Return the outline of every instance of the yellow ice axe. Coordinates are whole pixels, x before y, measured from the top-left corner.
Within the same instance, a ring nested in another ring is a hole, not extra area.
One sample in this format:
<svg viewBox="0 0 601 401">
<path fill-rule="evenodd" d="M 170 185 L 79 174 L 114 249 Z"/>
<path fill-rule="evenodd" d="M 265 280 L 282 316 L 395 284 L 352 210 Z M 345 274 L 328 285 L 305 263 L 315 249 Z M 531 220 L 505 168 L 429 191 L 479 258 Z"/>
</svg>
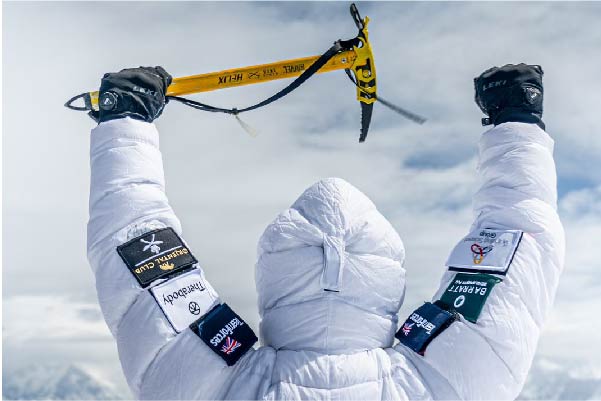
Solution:
<svg viewBox="0 0 601 401">
<path fill-rule="evenodd" d="M 302 58 L 280 61 L 272 63 L 238 68 L 183 77 L 174 78 L 167 90 L 166 96 L 180 96 L 229 88 L 260 83 L 287 78 L 297 77 L 317 60 L 320 56 Z M 341 69 L 352 68 L 357 56 L 353 50 L 348 50 L 340 53 L 331 58 L 317 73 L 323 73 Z M 91 109 L 98 111 L 98 103 L 99 91 L 86 93 L 89 98 Z"/>
<path fill-rule="evenodd" d="M 373 107 L 373 103 L 377 100 L 415 122 L 424 123 L 424 119 L 387 102 L 377 95 L 376 72 L 373 55 L 368 34 L 369 17 L 361 18 L 355 4 L 351 4 L 350 11 L 359 32 L 355 38 L 345 41 L 339 40 L 322 55 L 282 61 L 178 78 L 174 78 L 166 93 L 168 99 L 178 101 L 195 108 L 207 111 L 237 114 L 264 106 L 284 96 L 294 90 L 315 73 L 322 73 L 344 69 L 356 86 L 357 99 L 361 104 L 362 116 L 360 142 L 364 141 L 368 133 Z M 265 82 L 293 77 L 298 77 L 284 89 L 267 99 L 255 105 L 241 109 L 228 109 L 211 106 L 181 97 L 185 95 Z M 82 93 L 71 99 L 64 105 L 75 110 L 99 110 L 99 91 Z M 74 106 L 73 102 L 82 98 L 85 106 Z"/>
</svg>

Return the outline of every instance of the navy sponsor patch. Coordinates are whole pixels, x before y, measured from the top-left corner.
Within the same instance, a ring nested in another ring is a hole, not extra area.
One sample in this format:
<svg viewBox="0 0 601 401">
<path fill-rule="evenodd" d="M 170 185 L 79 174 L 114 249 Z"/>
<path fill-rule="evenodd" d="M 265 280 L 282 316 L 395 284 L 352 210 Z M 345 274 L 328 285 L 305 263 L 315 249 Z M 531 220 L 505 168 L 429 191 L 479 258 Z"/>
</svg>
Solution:
<svg viewBox="0 0 601 401">
<path fill-rule="evenodd" d="M 221 304 L 213 309 L 202 319 L 192 324 L 191 328 L 202 340 L 206 344 L 230 366 L 234 365 L 258 340 L 251 328 L 226 304 Z"/>
<path fill-rule="evenodd" d="M 440 301 L 463 315 L 470 322 L 475 323 L 481 312 L 486 300 L 490 294 L 494 286 L 502 281 L 500 278 L 486 274 L 477 274 L 457 273 L 441 297 Z"/>
<path fill-rule="evenodd" d="M 423 356 L 429 343 L 452 323 L 458 318 L 455 313 L 444 309 L 436 303 L 427 302 L 412 313 L 399 330 L 395 336 L 401 343 L 419 354 Z"/>
<path fill-rule="evenodd" d="M 197 261 L 172 228 L 164 228 L 148 232 L 148 233 L 133 239 L 124 244 L 117 247 L 117 251 L 126 265 L 142 287 L 145 288 L 152 282 L 158 279 L 167 277 L 191 268 Z"/>
</svg>

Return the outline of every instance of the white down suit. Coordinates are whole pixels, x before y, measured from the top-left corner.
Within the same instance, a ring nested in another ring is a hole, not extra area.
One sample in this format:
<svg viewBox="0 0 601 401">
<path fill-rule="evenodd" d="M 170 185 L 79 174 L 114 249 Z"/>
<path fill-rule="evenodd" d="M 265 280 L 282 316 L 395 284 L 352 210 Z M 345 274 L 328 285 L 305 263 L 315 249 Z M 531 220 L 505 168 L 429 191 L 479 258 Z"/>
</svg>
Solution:
<svg viewBox="0 0 601 401">
<path fill-rule="evenodd" d="M 287 210 L 280 214 L 267 228 L 259 242 L 256 280 L 261 318 L 260 337 L 262 346 L 246 353 L 235 365 L 229 366 L 189 329 L 176 333 L 148 290 L 140 287 L 115 250 L 117 246 L 148 231 L 168 226 L 181 233 L 181 226 L 166 198 L 158 132 L 154 125 L 128 118 L 102 123 L 92 131 L 90 217 L 88 229 L 88 257 L 95 275 L 99 300 L 105 319 L 117 342 L 123 370 L 135 397 L 146 399 L 515 399 L 525 381 L 544 320 L 551 307 L 563 266 L 564 233 L 556 211 L 556 182 L 552 139 L 535 124 L 504 123 L 483 133 L 480 143 L 479 188 L 474 199 L 475 220 L 472 228 L 515 229 L 525 232 L 506 275 L 489 296 L 476 324 L 459 318 L 432 341 L 423 356 L 394 341 L 399 322 L 397 316 L 405 293 L 404 248 L 399 236 L 366 196 L 342 179 L 326 179 L 312 186 Z M 442 278 L 436 300 L 454 276 L 441 265 Z M 213 267 L 207 266 L 204 271 L 210 280 Z"/>
</svg>

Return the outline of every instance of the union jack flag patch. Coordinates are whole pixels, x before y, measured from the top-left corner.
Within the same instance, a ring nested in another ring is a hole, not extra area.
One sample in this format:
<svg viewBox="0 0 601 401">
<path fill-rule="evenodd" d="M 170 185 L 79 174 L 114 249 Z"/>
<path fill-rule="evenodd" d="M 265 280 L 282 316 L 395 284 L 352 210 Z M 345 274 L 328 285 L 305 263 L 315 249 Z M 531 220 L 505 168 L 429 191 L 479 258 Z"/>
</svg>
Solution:
<svg viewBox="0 0 601 401">
<path fill-rule="evenodd" d="M 212 309 L 209 313 L 191 325 L 192 329 L 212 351 L 225 361 L 228 366 L 234 365 L 247 351 L 251 350 L 253 346 L 258 340 L 251 328 L 226 304 L 222 304 Z"/>
<path fill-rule="evenodd" d="M 402 326 L 402 331 L 405 336 L 408 336 L 412 329 L 415 323 L 411 323 L 407 322 Z"/>
<path fill-rule="evenodd" d="M 231 338 L 228 336 L 225 341 L 225 344 L 222 346 L 221 351 L 225 353 L 227 355 L 229 355 L 234 351 L 239 348 L 242 344 L 236 340 Z"/>
</svg>

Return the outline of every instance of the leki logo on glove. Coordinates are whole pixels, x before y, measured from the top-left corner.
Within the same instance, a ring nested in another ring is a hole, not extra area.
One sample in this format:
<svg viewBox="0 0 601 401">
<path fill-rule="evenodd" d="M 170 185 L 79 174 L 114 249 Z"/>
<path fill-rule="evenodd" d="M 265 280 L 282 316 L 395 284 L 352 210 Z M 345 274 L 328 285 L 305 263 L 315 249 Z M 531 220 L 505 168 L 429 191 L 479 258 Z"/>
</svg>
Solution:
<svg viewBox="0 0 601 401">
<path fill-rule="evenodd" d="M 134 86 L 132 90 L 136 92 L 138 92 L 146 94 L 157 97 L 157 92 L 149 89 L 137 86 Z"/>
<path fill-rule="evenodd" d="M 170 228 L 166 228 L 153 231 L 131 240 L 117 248 L 118 253 L 142 287 L 146 287 L 153 281 L 176 272 L 180 272 L 191 267 L 197 261 L 176 233 Z"/>
<path fill-rule="evenodd" d="M 191 325 L 191 329 L 201 338 L 204 343 L 208 346 L 230 366 L 236 363 L 247 351 L 251 349 L 257 338 L 254 333 L 246 323 L 224 303 L 215 308 L 200 320 Z"/>
<path fill-rule="evenodd" d="M 506 80 L 501 80 L 499 81 L 494 81 L 483 85 L 482 90 L 483 92 L 489 90 L 489 89 L 498 87 L 505 86 L 507 82 Z"/>
</svg>

